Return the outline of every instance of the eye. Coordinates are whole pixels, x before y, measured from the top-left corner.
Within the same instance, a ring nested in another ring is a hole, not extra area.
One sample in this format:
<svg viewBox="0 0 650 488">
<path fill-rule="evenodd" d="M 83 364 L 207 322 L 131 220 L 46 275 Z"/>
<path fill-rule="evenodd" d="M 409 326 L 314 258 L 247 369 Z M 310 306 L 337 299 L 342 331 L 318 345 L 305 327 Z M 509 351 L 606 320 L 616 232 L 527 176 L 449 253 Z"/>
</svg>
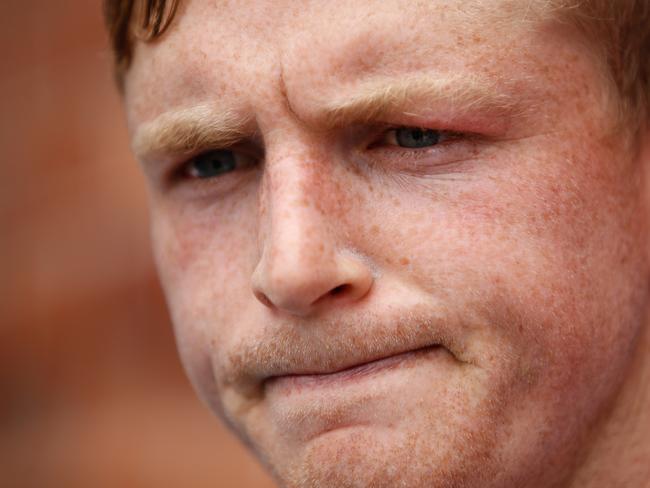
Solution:
<svg viewBox="0 0 650 488">
<path fill-rule="evenodd" d="M 192 178 L 201 179 L 214 178 L 241 168 L 250 164 L 250 158 L 230 150 L 212 150 L 196 156 L 186 163 L 184 170 L 186 176 Z"/>
<path fill-rule="evenodd" d="M 434 146 L 439 143 L 442 135 L 439 130 L 423 129 L 419 127 L 401 127 L 388 132 L 388 137 L 395 140 L 395 145 L 402 147 L 416 149 L 414 148 Z"/>
<path fill-rule="evenodd" d="M 385 144 L 392 145 L 413 149 L 429 147 L 439 144 L 444 139 L 444 133 L 440 131 L 415 127 L 402 127 L 400 128 L 392 129 L 387 132 L 383 141 Z"/>
</svg>

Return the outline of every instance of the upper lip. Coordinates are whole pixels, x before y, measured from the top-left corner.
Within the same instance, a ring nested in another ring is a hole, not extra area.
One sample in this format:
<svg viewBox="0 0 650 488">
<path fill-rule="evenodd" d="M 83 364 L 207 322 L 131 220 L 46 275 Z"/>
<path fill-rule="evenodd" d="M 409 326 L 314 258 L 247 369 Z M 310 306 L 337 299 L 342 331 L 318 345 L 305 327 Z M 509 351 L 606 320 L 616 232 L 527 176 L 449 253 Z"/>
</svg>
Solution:
<svg viewBox="0 0 650 488">
<path fill-rule="evenodd" d="M 269 379 L 286 376 L 331 374 L 383 359 L 434 346 L 442 346 L 458 360 L 462 359 L 457 353 L 464 348 L 459 339 L 459 325 L 446 320 L 407 313 L 400 316 L 370 321 L 363 320 L 314 324 L 276 324 L 264 328 L 262 337 L 255 341 L 243 341 L 236 347 L 229 347 L 229 352 L 216 358 L 219 362 L 216 369 L 220 372 L 217 376 L 221 388 L 233 388 L 248 396 L 258 394 Z"/>
</svg>

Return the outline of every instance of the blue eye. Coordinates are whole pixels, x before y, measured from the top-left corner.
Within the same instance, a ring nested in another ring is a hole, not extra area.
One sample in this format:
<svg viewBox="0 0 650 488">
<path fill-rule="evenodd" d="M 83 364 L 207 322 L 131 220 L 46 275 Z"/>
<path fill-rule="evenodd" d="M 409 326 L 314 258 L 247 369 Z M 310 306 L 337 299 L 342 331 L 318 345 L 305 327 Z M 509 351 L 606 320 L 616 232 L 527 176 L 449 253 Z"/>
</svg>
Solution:
<svg viewBox="0 0 650 488">
<path fill-rule="evenodd" d="M 195 157 L 188 162 L 185 170 L 187 175 L 193 178 L 213 178 L 232 171 L 236 169 L 238 165 L 238 158 L 233 151 L 227 150 L 214 150 L 199 155 Z"/>
<path fill-rule="evenodd" d="M 406 148 L 422 148 L 436 145 L 440 142 L 442 135 L 440 131 L 425 129 L 414 127 L 405 127 L 403 128 L 393 129 L 395 145 Z"/>
</svg>

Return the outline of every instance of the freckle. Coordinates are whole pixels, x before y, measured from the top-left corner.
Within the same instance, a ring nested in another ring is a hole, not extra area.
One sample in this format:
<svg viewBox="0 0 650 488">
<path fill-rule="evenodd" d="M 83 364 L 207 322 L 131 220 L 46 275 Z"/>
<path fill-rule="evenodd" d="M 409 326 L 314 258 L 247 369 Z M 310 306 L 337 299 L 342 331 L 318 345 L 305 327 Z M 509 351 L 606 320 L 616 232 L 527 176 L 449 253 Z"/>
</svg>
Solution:
<svg viewBox="0 0 650 488">
<path fill-rule="evenodd" d="M 400 264 L 404 266 L 408 265 L 410 262 L 410 260 L 408 258 L 404 257 L 402 257 L 399 261 Z"/>
<path fill-rule="evenodd" d="M 361 173 L 359 169 L 355 164 L 349 166 L 349 170 L 354 174 L 360 177 Z"/>
<path fill-rule="evenodd" d="M 393 204 L 397 207 L 398 207 L 402 204 L 400 204 L 400 200 L 398 198 L 394 198 L 393 200 Z"/>
<path fill-rule="evenodd" d="M 550 211 L 544 211 L 542 214 L 542 220 L 546 223 L 552 222 L 556 220 L 557 216 L 554 212 Z"/>
<path fill-rule="evenodd" d="M 377 225 L 373 225 L 371 228 L 371 233 L 373 234 L 377 234 L 379 231 L 379 226 Z"/>
</svg>

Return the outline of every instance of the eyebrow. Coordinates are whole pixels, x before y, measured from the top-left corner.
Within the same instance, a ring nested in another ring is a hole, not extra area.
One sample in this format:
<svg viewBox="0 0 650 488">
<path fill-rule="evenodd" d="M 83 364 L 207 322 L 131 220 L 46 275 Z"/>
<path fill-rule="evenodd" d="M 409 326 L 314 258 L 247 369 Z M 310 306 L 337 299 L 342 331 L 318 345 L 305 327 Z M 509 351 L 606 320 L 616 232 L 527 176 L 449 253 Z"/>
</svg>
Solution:
<svg viewBox="0 0 650 488">
<path fill-rule="evenodd" d="M 506 111 L 513 107 L 512 98 L 499 90 L 493 82 L 473 77 L 462 76 L 440 77 L 420 73 L 396 78 L 375 78 L 354 86 L 353 94 L 322 101 L 311 98 L 309 116 L 300 120 L 311 127 L 329 130 L 352 124 L 379 121 L 395 115 L 426 116 L 416 111 L 432 109 L 443 104 L 457 115 L 472 110 Z M 200 149 L 229 147 L 253 135 L 255 131 L 251 127 L 251 118 L 244 117 L 230 110 L 219 111 L 214 105 L 203 104 L 165 113 L 137 129 L 132 144 L 134 153 L 140 158 L 151 154 L 188 153 Z"/>
<path fill-rule="evenodd" d="M 321 119 L 327 128 L 334 128 L 354 123 L 362 123 L 377 120 L 396 115 L 425 116 L 425 111 L 443 105 L 455 114 L 461 114 L 473 110 L 504 112 L 508 111 L 514 107 L 514 102 L 512 97 L 499 90 L 494 82 L 476 77 L 459 76 L 441 77 L 424 73 L 404 76 L 396 80 L 376 79 L 368 81 L 355 88 L 355 92 L 352 96 L 335 99 L 328 102 L 320 114 L 315 117 Z"/>
<path fill-rule="evenodd" d="M 233 111 L 216 109 L 213 105 L 204 104 L 165 113 L 139 127 L 134 135 L 132 144 L 133 152 L 139 157 L 157 153 L 188 153 L 203 148 L 222 148 L 231 146 L 245 138 L 251 136 L 254 131 L 250 130 L 250 119 L 239 115 Z"/>
</svg>

